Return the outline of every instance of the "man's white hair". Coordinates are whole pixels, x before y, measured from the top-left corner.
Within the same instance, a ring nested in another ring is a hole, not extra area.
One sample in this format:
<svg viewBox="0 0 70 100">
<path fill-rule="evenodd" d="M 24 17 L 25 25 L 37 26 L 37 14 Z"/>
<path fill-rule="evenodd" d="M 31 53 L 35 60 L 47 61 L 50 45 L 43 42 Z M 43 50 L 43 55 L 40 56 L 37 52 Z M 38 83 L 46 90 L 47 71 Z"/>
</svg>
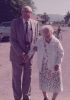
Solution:
<svg viewBox="0 0 70 100">
<path fill-rule="evenodd" d="M 28 11 L 32 12 L 32 8 L 29 6 L 23 6 L 22 9 L 28 9 Z"/>
<path fill-rule="evenodd" d="M 53 35 L 54 30 L 52 26 L 50 25 L 43 25 L 41 29 L 41 31 L 44 31 L 45 29 L 49 30 Z"/>
</svg>

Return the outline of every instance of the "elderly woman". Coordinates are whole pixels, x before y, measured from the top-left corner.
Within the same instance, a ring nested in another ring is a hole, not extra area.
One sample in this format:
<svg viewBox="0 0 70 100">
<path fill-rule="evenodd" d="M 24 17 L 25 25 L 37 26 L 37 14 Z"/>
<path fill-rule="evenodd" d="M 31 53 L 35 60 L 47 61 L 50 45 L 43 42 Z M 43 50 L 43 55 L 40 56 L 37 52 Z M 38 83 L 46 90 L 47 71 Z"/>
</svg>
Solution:
<svg viewBox="0 0 70 100">
<path fill-rule="evenodd" d="M 39 80 L 40 88 L 42 91 L 44 98 L 44 100 L 48 100 L 48 97 L 47 92 L 52 92 L 53 94 L 52 100 L 55 100 L 59 92 L 63 90 L 62 82 L 61 67 L 61 63 L 63 58 L 64 52 L 63 48 L 59 40 L 53 35 L 53 31 L 54 31 L 52 27 L 53 26 L 48 25 L 44 25 L 42 28 L 42 37 L 39 38 L 36 43 L 34 48 L 32 49 L 35 51 L 37 50 L 38 61 L 39 73 Z"/>
</svg>

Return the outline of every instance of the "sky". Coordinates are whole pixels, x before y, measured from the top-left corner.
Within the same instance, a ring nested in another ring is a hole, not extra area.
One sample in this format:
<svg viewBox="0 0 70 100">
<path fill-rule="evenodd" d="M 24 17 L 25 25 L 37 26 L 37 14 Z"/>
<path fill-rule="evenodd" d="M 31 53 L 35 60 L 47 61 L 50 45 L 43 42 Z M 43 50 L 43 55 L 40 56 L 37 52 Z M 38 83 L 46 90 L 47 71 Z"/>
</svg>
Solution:
<svg viewBox="0 0 70 100">
<path fill-rule="evenodd" d="M 35 11 L 37 15 L 38 13 L 41 14 L 45 12 L 48 14 L 60 14 L 65 15 L 69 10 L 70 12 L 70 0 L 33 0 L 36 7 L 36 11 Z"/>
</svg>

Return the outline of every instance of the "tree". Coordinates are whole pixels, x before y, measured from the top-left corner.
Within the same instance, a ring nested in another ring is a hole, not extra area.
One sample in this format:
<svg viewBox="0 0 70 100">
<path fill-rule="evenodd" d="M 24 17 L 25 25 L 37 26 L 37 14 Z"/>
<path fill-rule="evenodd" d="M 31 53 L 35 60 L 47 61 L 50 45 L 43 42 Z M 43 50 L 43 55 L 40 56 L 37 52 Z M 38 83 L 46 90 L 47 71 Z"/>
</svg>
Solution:
<svg viewBox="0 0 70 100">
<path fill-rule="evenodd" d="M 48 15 L 46 14 L 48 13 L 43 12 L 45 13 L 41 16 L 42 20 L 42 23 L 46 24 L 49 20 L 50 19 Z"/>
<path fill-rule="evenodd" d="M 34 8 L 34 2 L 31 0 L 0 0 L 0 22 L 4 21 L 8 21 L 12 20 L 12 19 L 17 17 L 20 16 L 20 12 L 22 5 L 28 5 L 32 7 L 34 10 L 35 6 Z"/>
<path fill-rule="evenodd" d="M 14 9 L 12 9 L 12 8 L 10 4 L 11 4 L 11 0 L 1 0 L 0 3 L 0 22 L 4 21 L 8 21 L 15 17 L 14 13 L 15 15 L 16 13 Z"/>
<path fill-rule="evenodd" d="M 11 0 L 11 4 L 12 8 L 18 11 L 19 13 L 22 6 L 23 4 L 23 6 L 26 5 L 32 6 L 30 7 L 34 10 L 35 9 L 34 2 L 31 0 Z"/>
<path fill-rule="evenodd" d="M 68 11 L 64 18 L 66 24 L 68 24 L 70 17 L 70 12 Z"/>
</svg>

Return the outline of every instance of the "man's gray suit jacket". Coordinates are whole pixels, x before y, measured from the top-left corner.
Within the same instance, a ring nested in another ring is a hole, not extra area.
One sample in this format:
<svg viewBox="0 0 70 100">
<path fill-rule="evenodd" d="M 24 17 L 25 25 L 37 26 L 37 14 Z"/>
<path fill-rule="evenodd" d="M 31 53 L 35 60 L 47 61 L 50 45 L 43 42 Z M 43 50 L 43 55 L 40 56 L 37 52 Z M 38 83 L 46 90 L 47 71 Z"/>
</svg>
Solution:
<svg viewBox="0 0 70 100">
<path fill-rule="evenodd" d="M 18 19 L 14 19 L 12 22 L 11 27 L 11 31 L 10 40 L 11 44 L 10 51 L 10 60 L 16 63 L 20 63 L 21 65 L 22 61 L 22 60 L 20 56 L 20 54 L 21 56 L 24 51 L 25 53 L 25 32 L 24 28 L 23 19 L 21 18 L 16 18 Z M 36 35 L 37 38 L 38 32 L 38 25 L 37 21 L 36 21 L 32 19 L 30 19 L 31 21 L 33 33 L 33 37 L 34 39 Z"/>
</svg>

